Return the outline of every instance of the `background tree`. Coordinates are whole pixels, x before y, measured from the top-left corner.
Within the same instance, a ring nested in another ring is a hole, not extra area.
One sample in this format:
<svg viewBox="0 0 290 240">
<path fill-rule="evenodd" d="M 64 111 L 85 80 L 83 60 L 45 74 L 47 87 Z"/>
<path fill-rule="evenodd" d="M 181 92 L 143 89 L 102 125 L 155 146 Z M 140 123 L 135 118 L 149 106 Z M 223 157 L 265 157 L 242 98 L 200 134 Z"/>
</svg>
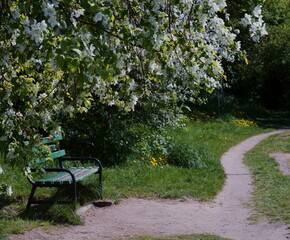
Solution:
<svg viewBox="0 0 290 240">
<path fill-rule="evenodd" d="M 229 70 L 227 73 L 233 80 L 228 91 L 236 96 L 240 102 L 253 103 L 257 103 L 267 108 L 274 109 L 288 109 L 290 104 L 289 92 L 290 88 L 290 50 L 289 45 L 290 41 L 290 14 L 290 2 L 287 0 L 282 0 L 276 1 L 270 0 L 265 2 L 263 9 L 263 13 L 267 28 L 268 34 L 257 43 L 251 41 L 247 41 L 248 36 L 245 34 L 240 34 L 240 39 L 243 40 L 242 48 L 247 51 L 248 65 L 243 63 L 239 64 L 230 65 Z M 237 23 L 240 16 L 235 11 L 236 4 L 231 2 L 231 6 L 228 11 L 233 13 Z"/>
</svg>

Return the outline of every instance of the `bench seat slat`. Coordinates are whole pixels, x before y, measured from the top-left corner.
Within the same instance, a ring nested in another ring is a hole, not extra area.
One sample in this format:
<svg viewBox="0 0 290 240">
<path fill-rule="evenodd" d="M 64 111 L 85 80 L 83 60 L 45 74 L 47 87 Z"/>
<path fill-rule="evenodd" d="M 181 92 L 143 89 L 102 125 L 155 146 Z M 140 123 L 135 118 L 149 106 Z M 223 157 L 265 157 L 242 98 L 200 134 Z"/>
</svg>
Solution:
<svg viewBox="0 0 290 240">
<path fill-rule="evenodd" d="M 44 185 L 49 185 L 54 184 L 58 185 L 65 184 L 70 184 L 72 183 L 72 179 L 70 174 L 66 172 L 60 172 L 52 176 L 36 181 L 37 184 Z M 72 173 L 75 177 L 77 183 L 86 177 L 98 172 L 99 171 L 99 167 L 79 167 L 81 168 L 71 167 L 73 168 L 68 168 Z"/>
<path fill-rule="evenodd" d="M 56 174 L 44 179 L 38 180 L 43 184 L 56 184 L 71 183 L 72 181 L 71 175 L 65 172 L 60 172 Z M 78 172 L 82 171 L 85 172 L 87 171 L 87 169 L 81 168 L 71 168 L 69 169 L 75 177 L 77 182 L 77 180 L 79 180 L 77 176 L 78 176 Z"/>
</svg>

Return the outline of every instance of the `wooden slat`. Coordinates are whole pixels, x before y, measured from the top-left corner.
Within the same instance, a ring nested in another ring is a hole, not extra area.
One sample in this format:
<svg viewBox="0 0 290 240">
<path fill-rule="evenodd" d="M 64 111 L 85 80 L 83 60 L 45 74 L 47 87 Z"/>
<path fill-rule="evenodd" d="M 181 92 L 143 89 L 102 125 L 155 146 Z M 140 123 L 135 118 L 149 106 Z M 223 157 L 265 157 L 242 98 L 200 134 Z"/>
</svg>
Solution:
<svg viewBox="0 0 290 240">
<path fill-rule="evenodd" d="M 47 146 L 51 149 L 49 150 L 52 151 L 52 152 L 57 150 L 57 145 L 55 144 L 51 144 Z"/>
<path fill-rule="evenodd" d="M 47 161 L 46 157 L 45 159 L 44 157 L 43 159 L 37 160 L 33 163 L 28 164 L 32 166 L 36 165 L 41 164 Z"/>
<path fill-rule="evenodd" d="M 50 137 L 46 137 L 42 139 L 42 143 L 45 144 L 53 143 L 59 141 L 63 139 L 64 138 L 60 135 L 61 136 Z M 29 145 L 29 141 L 24 141 L 24 145 L 27 146 Z"/>
<path fill-rule="evenodd" d="M 65 150 L 58 150 L 60 151 L 56 151 L 51 154 L 48 158 L 44 158 L 34 161 L 36 162 L 30 163 L 27 165 L 30 166 L 30 167 L 44 163 L 49 160 L 49 158 L 55 159 L 60 157 L 65 156 L 66 152 L 65 154 Z"/>
<path fill-rule="evenodd" d="M 43 185 L 57 184 L 61 185 L 62 184 L 70 184 L 72 183 L 72 179 L 70 174 L 65 172 L 61 172 L 47 178 L 42 179 L 37 181 L 36 183 L 39 183 Z M 86 167 L 78 168 L 74 168 L 70 168 L 69 169 L 73 174 L 75 177 L 77 183 L 86 177 L 87 177 L 99 171 L 99 168 L 97 167 L 90 167 L 84 168 Z"/>
<path fill-rule="evenodd" d="M 56 158 L 60 157 L 65 156 L 66 152 L 65 154 L 65 150 L 58 150 L 60 151 L 56 151 L 51 154 L 50 157 L 51 158 L 55 159 Z"/>
<path fill-rule="evenodd" d="M 76 181 L 80 181 L 84 178 L 93 174 L 99 171 L 99 168 L 97 167 L 88 167 L 86 168 L 69 168 L 70 171 L 75 175 Z"/>
</svg>

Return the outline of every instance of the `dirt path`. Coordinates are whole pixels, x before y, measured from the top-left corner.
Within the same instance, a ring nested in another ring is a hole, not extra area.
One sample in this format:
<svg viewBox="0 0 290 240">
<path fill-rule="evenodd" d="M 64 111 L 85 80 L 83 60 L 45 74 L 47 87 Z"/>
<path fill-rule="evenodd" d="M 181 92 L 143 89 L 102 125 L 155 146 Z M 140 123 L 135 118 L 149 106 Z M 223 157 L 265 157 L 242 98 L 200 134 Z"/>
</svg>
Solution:
<svg viewBox="0 0 290 240">
<path fill-rule="evenodd" d="M 223 155 L 221 160 L 227 175 L 227 181 L 222 191 L 213 202 L 203 203 L 197 202 L 191 199 L 183 200 L 162 200 L 126 199 L 120 204 L 105 208 L 97 208 L 93 207 L 83 215 L 85 222 L 85 226 L 67 227 L 63 227 L 59 230 L 48 232 L 38 229 L 33 230 L 23 235 L 17 235 L 11 236 L 11 240 L 31 239 L 36 240 L 42 240 L 46 239 L 53 240 L 109 239 L 117 237 L 126 237 L 134 235 L 145 235 L 160 236 L 180 234 L 203 233 L 213 234 L 238 240 L 279 240 L 286 239 L 290 236 L 285 225 L 269 223 L 252 224 L 248 219 L 253 211 L 245 207 L 245 203 L 250 200 L 252 191 L 251 178 L 249 171 L 242 162 L 244 153 L 248 151 L 263 139 L 273 134 L 280 133 L 287 130 L 281 130 L 259 135 L 250 138 L 233 147 Z"/>
</svg>

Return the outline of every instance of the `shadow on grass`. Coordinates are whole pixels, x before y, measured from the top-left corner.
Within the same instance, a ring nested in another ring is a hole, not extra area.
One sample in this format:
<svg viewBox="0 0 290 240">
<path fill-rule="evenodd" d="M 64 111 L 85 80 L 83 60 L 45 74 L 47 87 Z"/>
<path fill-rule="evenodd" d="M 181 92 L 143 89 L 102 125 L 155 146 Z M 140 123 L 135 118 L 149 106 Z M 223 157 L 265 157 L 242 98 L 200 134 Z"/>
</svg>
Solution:
<svg viewBox="0 0 290 240">
<path fill-rule="evenodd" d="M 79 225 L 83 224 L 82 220 L 81 219 L 76 213 L 74 204 L 59 204 L 55 203 L 57 204 L 48 204 L 38 205 L 32 206 L 28 214 L 24 213 L 26 212 L 22 212 L 17 216 L 24 220 L 31 220 L 35 221 L 36 220 L 47 221 L 53 224 L 58 225 L 56 224 L 75 225 Z"/>
<path fill-rule="evenodd" d="M 55 225 L 59 224 L 72 225 L 82 225 L 83 223 L 80 217 L 76 212 L 76 207 L 100 198 L 97 186 L 90 183 L 86 184 L 80 184 L 77 184 L 78 202 L 78 206 L 75 206 L 72 200 L 72 191 L 69 187 L 64 189 L 61 194 L 62 195 L 57 198 L 57 202 L 53 203 L 55 199 L 57 192 L 50 197 L 36 197 L 36 200 L 44 201 L 48 201 L 51 203 L 39 204 L 32 204 L 27 215 L 25 209 L 27 201 L 13 200 L 6 199 L 6 200 L 1 202 L 0 213 L 0 220 L 6 220 L 21 219 L 25 221 L 45 221 L 51 224 Z M 68 203 L 62 204 L 58 203 L 59 201 Z"/>
<path fill-rule="evenodd" d="M 238 106 L 229 105 L 229 106 L 218 108 L 214 108 L 210 107 L 200 108 L 200 110 L 204 110 L 211 115 L 213 112 L 217 114 L 213 115 L 218 119 L 225 119 L 225 120 L 229 117 L 246 118 L 244 119 L 254 120 L 260 128 L 264 128 L 264 129 L 268 128 L 277 129 L 286 128 L 290 128 L 290 111 L 280 111 L 268 110 L 258 106 L 252 105 L 236 105 Z"/>
<path fill-rule="evenodd" d="M 61 193 L 61 197 L 56 200 L 59 201 L 65 201 L 69 203 L 64 204 L 60 204 L 56 202 L 55 204 L 44 204 L 31 206 L 31 207 L 27 216 L 26 216 L 24 211 L 19 215 L 23 218 L 25 218 L 49 221 L 55 224 L 59 224 L 78 225 L 83 224 L 81 218 L 76 214 L 76 210 L 77 206 L 74 205 L 72 197 L 72 190 L 68 187 Z M 87 184 L 83 184 L 79 183 L 77 186 L 78 200 L 78 204 L 82 205 L 91 201 L 99 199 L 100 197 L 97 186 L 92 184 L 93 183 Z M 45 200 L 52 201 L 55 199 L 55 195 L 48 199 L 42 199 Z"/>
<path fill-rule="evenodd" d="M 258 116 L 255 118 L 257 123 L 260 127 L 267 128 L 279 129 L 284 128 L 289 128 L 290 130 L 290 112 L 272 112 L 267 116 L 262 117 Z"/>
</svg>

